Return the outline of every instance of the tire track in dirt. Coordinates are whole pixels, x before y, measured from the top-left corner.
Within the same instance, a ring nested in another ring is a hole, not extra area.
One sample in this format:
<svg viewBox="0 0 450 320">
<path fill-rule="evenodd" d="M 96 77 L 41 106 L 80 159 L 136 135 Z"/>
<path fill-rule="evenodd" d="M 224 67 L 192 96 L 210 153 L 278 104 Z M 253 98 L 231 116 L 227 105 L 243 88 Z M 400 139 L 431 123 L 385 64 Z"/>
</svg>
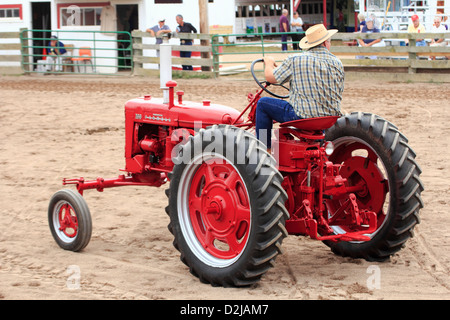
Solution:
<svg viewBox="0 0 450 320">
<path fill-rule="evenodd" d="M 140 298 L 140 294 L 121 289 L 118 287 L 109 283 L 96 282 L 84 276 L 81 271 L 80 278 L 79 288 L 70 287 L 71 275 L 69 268 L 70 264 L 62 266 L 51 267 L 49 261 L 42 261 L 42 263 L 36 264 L 33 259 L 29 259 L 27 255 L 22 254 L 18 252 L 8 250 L 2 253 L 0 269 L 15 280 L 9 284 L 3 283 L 5 290 L 8 286 L 25 288 L 28 287 L 34 287 L 34 292 L 39 292 L 40 287 L 52 287 L 55 294 L 54 299 L 76 298 L 78 299 L 83 298 L 83 291 L 89 292 L 89 295 L 95 295 L 91 298 L 103 299 Z M 98 259 L 98 254 L 95 258 Z M 30 280 L 30 275 L 33 280 Z"/>
<path fill-rule="evenodd" d="M 1 240 L 3 245 L 0 251 L 0 276 L 7 273 L 8 281 L 2 281 L 2 289 L 0 295 L 7 299 L 11 298 L 6 293 L 10 287 L 24 291 L 30 290 L 36 293 L 42 288 L 52 288 L 53 295 L 47 299 L 84 299 L 84 293 L 88 293 L 90 299 L 160 299 L 165 297 L 161 294 L 164 290 L 164 279 L 174 279 L 178 282 L 191 281 L 191 276 L 187 270 L 177 271 L 181 264 L 173 266 L 174 270 L 167 268 L 160 268 L 158 261 L 163 259 L 159 255 L 167 255 L 167 248 L 162 248 L 161 252 L 152 249 L 143 251 L 140 245 L 118 241 L 104 241 L 98 237 L 88 250 L 78 253 L 62 250 L 55 244 L 47 243 L 35 248 L 31 247 L 27 248 L 17 247 L 16 240 Z M 79 288 L 71 288 L 72 281 L 70 269 L 73 265 L 80 269 Z M 121 270 L 127 274 L 122 277 L 107 274 L 109 270 Z M 142 283 L 142 286 L 131 289 L 123 283 L 128 282 L 135 283 Z M 17 223 L 23 224 L 27 222 L 21 220 Z M 64 260 L 64 264 L 54 262 Z M 158 290 L 150 290 L 153 288 L 157 286 Z M 147 240 L 152 243 L 152 238 Z M 21 225 L 17 227 L 24 229 Z M 40 257 L 38 262 L 36 257 Z M 98 276 L 100 272 L 103 276 Z M 174 260 L 178 260 L 178 256 Z"/>
<path fill-rule="evenodd" d="M 421 233 L 419 228 L 416 228 L 415 233 L 415 237 L 411 239 L 411 251 L 413 256 L 420 267 L 423 271 L 433 278 L 436 283 L 441 286 L 450 291 L 450 271 L 444 262 L 440 261 L 439 256 L 434 252 L 432 248 L 427 242 Z"/>
</svg>

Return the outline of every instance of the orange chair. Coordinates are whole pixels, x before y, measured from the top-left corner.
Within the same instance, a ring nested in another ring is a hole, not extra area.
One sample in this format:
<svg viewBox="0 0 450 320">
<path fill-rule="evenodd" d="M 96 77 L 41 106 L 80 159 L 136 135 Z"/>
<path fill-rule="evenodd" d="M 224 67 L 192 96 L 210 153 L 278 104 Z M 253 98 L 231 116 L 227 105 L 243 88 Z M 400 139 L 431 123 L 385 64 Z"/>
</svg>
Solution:
<svg viewBox="0 0 450 320">
<path fill-rule="evenodd" d="M 77 64 L 78 68 L 78 73 L 80 70 L 80 63 L 83 62 L 85 68 L 85 72 L 86 74 L 87 64 L 88 63 L 90 63 L 92 69 L 93 69 L 92 58 L 91 48 L 89 47 L 80 47 L 79 50 L 78 56 L 72 58 L 72 61 Z"/>
</svg>

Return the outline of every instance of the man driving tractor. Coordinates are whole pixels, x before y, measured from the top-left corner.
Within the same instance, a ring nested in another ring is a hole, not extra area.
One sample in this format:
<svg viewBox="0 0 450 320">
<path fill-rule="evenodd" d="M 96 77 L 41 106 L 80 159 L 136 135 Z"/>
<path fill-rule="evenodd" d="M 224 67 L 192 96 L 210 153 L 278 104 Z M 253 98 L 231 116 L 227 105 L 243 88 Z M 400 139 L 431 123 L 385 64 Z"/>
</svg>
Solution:
<svg viewBox="0 0 450 320">
<path fill-rule="evenodd" d="M 284 60 L 278 67 L 273 57 L 264 57 L 266 81 L 273 84 L 278 83 L 283 83 L 290 79 L 289 101 L 268 97 L 262 97 L 258 102 L 256 112 L 256 131 L 258 139 L 265 143 L 270 154 L 271 146 L 271 131 L 274 120 L 281 123 L 301 119 L 326 116 L 338 116 L 342 115 L 340 108 L 344 86 L 344 70 L 341 61 L 329 51 L 331 44 L 330 39 L 338 30 L 327 30 L 323 24 L 317 24 L 308 29 L 299 44 L 301 48 L 306 51 L 300 54 L 293 55 Z"/>
</svg>

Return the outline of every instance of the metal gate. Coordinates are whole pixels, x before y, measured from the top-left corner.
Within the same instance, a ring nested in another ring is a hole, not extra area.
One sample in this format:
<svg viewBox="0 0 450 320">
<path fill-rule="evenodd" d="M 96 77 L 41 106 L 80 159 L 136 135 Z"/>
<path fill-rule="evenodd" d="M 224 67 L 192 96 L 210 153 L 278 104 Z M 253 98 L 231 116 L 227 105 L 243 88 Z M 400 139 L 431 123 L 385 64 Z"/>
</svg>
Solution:
<svg viewBox="0 0 450 320">
<path fill-rule="evenodd" d="M 27 29 L 21 31 L 20 36 L 22 51 L 22 67 L 24 72 L 29 73 L 58 74 L 114 75 L 130 75 L 133 71 L 133 54 L 131 33 L 123 31 L 115 32 L 103 31 L 61 30 L 33 30 Z"/>
</svg>

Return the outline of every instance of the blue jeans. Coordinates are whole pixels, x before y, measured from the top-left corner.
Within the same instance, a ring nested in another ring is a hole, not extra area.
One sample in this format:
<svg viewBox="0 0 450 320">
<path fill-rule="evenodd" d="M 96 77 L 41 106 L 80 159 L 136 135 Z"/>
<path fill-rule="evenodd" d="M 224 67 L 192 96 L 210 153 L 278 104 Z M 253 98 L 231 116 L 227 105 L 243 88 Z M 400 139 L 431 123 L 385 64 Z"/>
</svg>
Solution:
<svg viewBox="0 0 450 320">
<path fill-rule="evenodd" d="M 287 45 L 288 36 L 284 34 L 281 36 L 282 46 L 282 51 L 287 51 L 288 49 L 288 43 Z"/>
<path fill-rule="evenodd" d="M 258 100 L 256 111 L 256 130 L 257 138 L 267 146 L 267 148 L 271 148 L 271 132 L 273 125 L 273 120 L 282 123 L 295 120 L 301 119 L 295 112 L 292 106 L 287 101 L 279 99 L 268 97 L 263 97 Z"/>
<path fill-rule="evenodd" d="M 180 58 L 191 58 L 191 53 L 193 52 L 187 51 L 180 51 Z M 185 70 L 193 70 L 193 66 L 191 65 L 182 65 L 182 69 Z M 192 45 L 192 42 L 186 40 L 185 43 L 180 44 L 182 45 Z"/>
<path fill-rule="evenodd" d="M 427 46 L 426 41 L 424 40 L 420 40 L 422 41 L 416 41 L 416 46 Z"/>
</svg>

